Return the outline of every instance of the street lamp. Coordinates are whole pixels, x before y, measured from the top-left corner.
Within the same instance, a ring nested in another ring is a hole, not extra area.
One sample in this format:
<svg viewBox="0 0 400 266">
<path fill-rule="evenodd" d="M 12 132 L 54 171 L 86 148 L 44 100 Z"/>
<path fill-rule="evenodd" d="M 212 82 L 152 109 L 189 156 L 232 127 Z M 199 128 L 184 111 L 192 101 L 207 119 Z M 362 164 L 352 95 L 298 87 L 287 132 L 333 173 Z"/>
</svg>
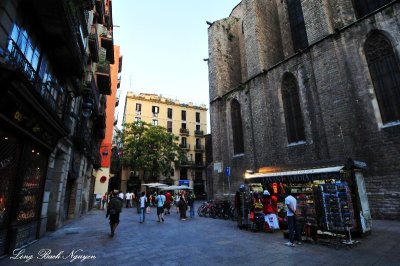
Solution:
<svg viewBox="0 0 400 266">
<path fill-rule="evenodd" d="M 102 152 L 102 155 L 105 157 L 109 156 L 108 155 L 108 149 L 106 148 L 104 148 Z"/>
<path fill-rule="evenodd" d="M 82 106 L 82 115 L 86 118 L 90 117 L 92 113 L 93 109 L 94 103 L 93 99 L 89 98 L 86 98 L 83 103 Z"/>
</svg>

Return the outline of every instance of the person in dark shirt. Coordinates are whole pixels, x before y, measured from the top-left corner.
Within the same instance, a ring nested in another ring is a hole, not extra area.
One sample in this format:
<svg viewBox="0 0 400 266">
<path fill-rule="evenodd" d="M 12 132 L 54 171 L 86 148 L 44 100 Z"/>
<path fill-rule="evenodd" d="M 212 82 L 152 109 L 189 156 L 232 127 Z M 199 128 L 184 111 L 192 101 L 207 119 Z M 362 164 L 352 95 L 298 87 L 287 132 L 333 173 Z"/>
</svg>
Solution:
<svg viewBox="0 0 400 266">
<path fill-rule="evenodd" d="M 115 233 L 115 231 L 120 221 L 119 219 L 120 213 L 122 209 L 122 201 L 118 196 L 118 190 L 113 190 L 113 195 L 108 205 L 107 210 L 106 219 L 108 216 L 110 221 L 111 237 L 113 237 Z"/>
</svg>

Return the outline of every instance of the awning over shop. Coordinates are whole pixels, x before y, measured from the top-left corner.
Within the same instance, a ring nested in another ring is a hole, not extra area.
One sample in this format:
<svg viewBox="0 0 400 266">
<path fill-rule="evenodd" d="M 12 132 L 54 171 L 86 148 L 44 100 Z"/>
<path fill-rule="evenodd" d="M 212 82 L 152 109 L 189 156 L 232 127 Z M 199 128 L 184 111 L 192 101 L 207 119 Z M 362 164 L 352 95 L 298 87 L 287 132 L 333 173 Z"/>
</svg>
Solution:
<svg viewBox="0 0 400 266">
<path fill-rule="evenodd" d="M 305 169 L 278 171 L 263 173 L 246 173 L 245 178 L 246 182 L 274 183 L 277 182 L 307 182 L 315 180 L 332 179 L 339 179 L 341 176 L 341 171 L 346 166 L 342 165 L 337 165 L 339 166 L 335 166 L 320 168 Z"/>
</svg>

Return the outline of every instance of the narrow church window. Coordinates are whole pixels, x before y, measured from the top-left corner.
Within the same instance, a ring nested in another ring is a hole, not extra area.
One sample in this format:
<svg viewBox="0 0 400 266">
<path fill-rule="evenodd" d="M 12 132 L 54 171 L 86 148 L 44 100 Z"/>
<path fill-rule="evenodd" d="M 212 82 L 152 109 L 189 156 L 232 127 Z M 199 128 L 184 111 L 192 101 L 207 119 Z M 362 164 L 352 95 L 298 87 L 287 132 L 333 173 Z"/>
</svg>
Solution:
<svg viewBox="0 0 400 266">
<path fill-rule="evenodd" d="M 354 8 L 356 12 L 357 17 L 359 18 L 364 16 L 387 4 L 391 2 L 391 0 L 355 0 L 353 1 L 354 5 Z"/>
<path fill-rule="evenodd" d="M 380 111 L 383 123 L 386 124 L 392 122 L 400 121 L 400 63 L 395 54 L 391 42 L 383 34 L 378 31 L 373 31 L 366 41 L 364 48 L 366 57 L 374 88 Z"/>
<path fill-rule="evenodd" d="M 306 48 L 308 45 L 307 35 L 305 25 L 301 2 L 300 0 L 287 0 L 288 12 L 290 25 L 292 36 L 293 46 L 295 51 Z"/>
<path fill-rule="evenodd" d="M 299 98 L 299 94 L 297 82 L 296 78 L 292 74 L 286 73 L 283 78 L 282 87 L 282 96 L 284 111 L 287 134 L 289 144 L 290 143 L 294 143 L 302 141 L 305 141 L 305 131 L 303 118 Z"/>
<path fill-rule="evenodd" d="M 237 154 L 244 153 L 243 128 L 242 130 L 242 126 L 241 109 L 239 102 L 235 99 L 231 101 L 231 112 L 232 130 L 233 140 L 234 154 Z"/>
</svg>

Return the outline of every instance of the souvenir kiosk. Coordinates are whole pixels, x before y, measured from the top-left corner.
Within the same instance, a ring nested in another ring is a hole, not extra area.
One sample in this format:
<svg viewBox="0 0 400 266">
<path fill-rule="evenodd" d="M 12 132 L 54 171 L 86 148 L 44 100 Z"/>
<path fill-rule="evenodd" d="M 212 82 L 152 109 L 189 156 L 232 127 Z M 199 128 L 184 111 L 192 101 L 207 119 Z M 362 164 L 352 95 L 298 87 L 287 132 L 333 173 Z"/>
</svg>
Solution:
<svg viewBox="0 0 400 266">
<path fill-rule="evenodd" d="M 260 168 L 257 174 L 247 171 L 244 177 L 244 181 L 236 195 L 236 206 L 238 210 L 238 227 L 243 228 L 254 225 L 254 217 L 250 218 L 251 213 L 255 210 L 255 200 L 254 195 L 258 195 L 262 191 L 267 191 L 277 199 L 275 212 L 279 218 L 280 229 L 286 229 L 287 225 L 285 217 L 286 209 L 284 202 L 286 187 L 290 188 L 292 195 L 297 198 L 297 209 L 296 213 L 303 237 L 316 241 L 321 238 L 323 234 L 346 236 L 351 242 L 351 235 L 364 235 L 370 233 L 371 227 L 371 218 L 362 170 L 366 168 L 366 163 L 349 159 L 345 162 L 335 161 L 317 163 L 307 166 L 291 165 Z"/>
</svg>

